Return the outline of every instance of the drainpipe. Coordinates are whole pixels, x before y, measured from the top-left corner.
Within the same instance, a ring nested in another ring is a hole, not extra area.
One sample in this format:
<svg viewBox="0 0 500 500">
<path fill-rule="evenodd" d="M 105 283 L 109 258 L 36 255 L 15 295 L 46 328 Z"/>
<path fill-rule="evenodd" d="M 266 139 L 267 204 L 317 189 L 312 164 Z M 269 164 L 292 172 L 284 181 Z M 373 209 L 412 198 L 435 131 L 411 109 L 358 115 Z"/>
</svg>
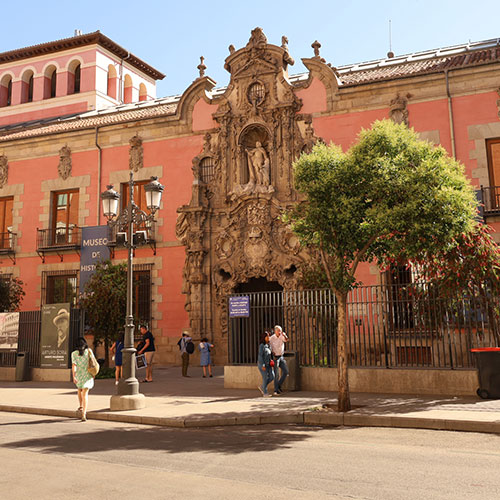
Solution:
<svg viewBox="0 0 500 500">
<path fill-rule="evenodd" d="M 123 103 L 123 63 L 124 61 L 129 59 L 131 55 L 130 52 L 127 52 L 127 56 L 126 57 L 121 59 L 120 64 L 120 71 L 119 90 L 119 101 L 122 105 Z"/>
<path fill-rule="evenodd" d="M 95 128 L 95 144 L 98 150 L 98 182 L 97 205 L 97 225 L 100 226 L 101 214 L 101 202 L 100 195 L 101 191 L 102 175 L 102 149 L 98 142 L 98 131 L 99 129 L 97 125 Z"/>
<path fill-rule="evenodd" d="M 453 114 L 451 96 L 449 86 L 449 69 L 444 70 L 446 82 L 446 89 L 448 104 L 449 121 L 450 127 L 451 144 L 452 150 L 452 157 L 456 158 L 455 135 Z"/>
</svg>

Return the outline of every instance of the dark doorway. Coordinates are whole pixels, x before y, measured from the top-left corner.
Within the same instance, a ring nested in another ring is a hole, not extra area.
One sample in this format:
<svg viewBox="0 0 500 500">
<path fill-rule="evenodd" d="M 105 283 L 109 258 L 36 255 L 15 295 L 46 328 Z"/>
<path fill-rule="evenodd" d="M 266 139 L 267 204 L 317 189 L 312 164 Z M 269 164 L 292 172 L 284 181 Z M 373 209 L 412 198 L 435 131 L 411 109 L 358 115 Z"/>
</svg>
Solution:
<svg viewBox="0 0 500 500">
<path fill-rule="evenodd" d="M 281 291 L 283 290 L 282 286 L 277 282 L 271 282 L 262 277 L 257 278 L 252 278 L 247 282 L 241 283 L 237 286 L 235 290 L 235 294 L 243 294 L 255 292 Z"/>
<path fill-rule="evenodd" d="M 277 282 L 270 282 L 263 278 L 251 278 L 248 282 L 239 284 L 235 289 L 233 296 L 249 295 L 250 304 L 250 318 L 230 318 L 230 363 L 252 364 L 257 362 L 257 357 L 260 333 L 270 330 L 277 324 L 283 324 L 283 287 Z"/>
</svg>

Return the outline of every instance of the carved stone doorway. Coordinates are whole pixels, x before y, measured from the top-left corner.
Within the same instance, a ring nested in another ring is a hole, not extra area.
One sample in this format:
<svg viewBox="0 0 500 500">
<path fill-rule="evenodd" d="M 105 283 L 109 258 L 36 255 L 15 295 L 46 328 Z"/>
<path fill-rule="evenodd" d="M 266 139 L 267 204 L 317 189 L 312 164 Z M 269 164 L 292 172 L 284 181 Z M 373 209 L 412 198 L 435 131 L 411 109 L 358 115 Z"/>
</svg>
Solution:
<svg viewBox="0 0 500 500">
<path fill-rule="evenodd" d="M 236 287 L 234 296 L 248 295 L 250 299 L 250 318 L 231 318 L 229 322 L 229 357 L 230 363 L 255 363 L 259 342 L 260 334 L 266 330 L 270 330 L 277 324 L 283 324 L 283 288 L 278 282 L 268 281 L 264 277 L 252 278 L 247 282 L 241 283 Z"/>
</svg>

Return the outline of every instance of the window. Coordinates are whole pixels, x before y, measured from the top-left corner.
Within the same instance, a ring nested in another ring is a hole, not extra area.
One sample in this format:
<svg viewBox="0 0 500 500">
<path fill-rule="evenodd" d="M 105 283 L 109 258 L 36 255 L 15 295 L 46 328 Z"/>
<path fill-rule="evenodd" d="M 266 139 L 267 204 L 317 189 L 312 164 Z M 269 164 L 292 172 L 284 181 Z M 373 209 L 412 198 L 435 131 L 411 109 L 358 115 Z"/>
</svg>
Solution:
<svg viewBox="0 0 500 500">
<path fill-rule="evenodd" d="M 77 304 L 78 286 L 78 271 L 50 271 L 42 273 L 42 289 L 44 301 L 45 304 L 64 303 L 70 303 L 74 308 Z"/>
<path fill-rule="evenodd" d="M 11 233 L 12 229 L 12 225 L 13 197 L 8 197 L 6 198 L 0 198 L 0 249 L 7 249 L 12 248 L 12 237 Z"/>
<path fill-rule="evenodd" d="M 408 330 L 414 327 L 414 310 L 413 298 L 410 291 L 407 287 L 414 282 L 414 271 L 410 266 L 404 265 L 392 266 L 386 273 L 387 283 L 389 287 L 390 307 L 390 315 L 389 319 L 392 330 Z"/>
<path fill-rule="evenodd" d="M 500 209 L 500 138 L 486 140 L 489 174 L 490 186 L 488 190 L 486 190 L 484 203 L 485 203 L 485 210 Z"/>
<path fill-rule="evenodd" d="M 43 99 L 47 99 L 56 97 L 57 77 L 57 70 L 55 66 L 51 65 L 46 70 L 44 76 L 44 80 Z"/>
<path fill-rule="evenodd" d="M 133 195 L 135 204 L 142 210 L 147 213 L 151 213 L 150 212 L 147 207 L 146 200 L 146 193 L 144 187 L 151 181 L 146 180 L 144 181 L 135 181 Z M 122 185 L 121 206 L 122 210 L 126 208 L 128 204 L 129 198 L 129 183 L 123 183 Z"/>
<path fill-rule="evenodd" d="M 81 66 L 79 61 L 75 60 L 70 63 L 68 67 L 67 94 L 72 94 L 79 93 L 81 88 Z"/>
<path fill-rule="evenodd" d="M 109 65 L 108 67 L 107 88 L 107 95 L 113 98 L 114 99 L 116 99 L 117 81 L 117 75 L 115 67 L 113 65 Z"/>
<path fill-rule="evenodd" d="M 133 89 L 131 76 L 127 74 L 128 75 L 125 75 L 124 83 L 124 87 L 123 102 L 126 103 L 131 103 L 132 101 L 132 93 Z"/>
<path fill-rule="evenodd" d="M 81 66 L 79 63 L 75 69 L 74 76 L 74 88 L 73 93 L 80 93 L 81 81 Z"/>
<path fill-rule="evenodd" d="M 11 105 L 12 95 L 12 77 L 9 75 L 7 75 L 2 78 L 0 85 L 0 107 L 9 106 Z"/>
<path fill-rule="evenodd" d="M 214 176 L 215 172 L 214 163 L 213 158 L 209 157 L 206 157 L 201 160 L 200 165 L 200 175 L 201 179 L 204 183 L 209 184 L 212 180 Z"/>
<path fill-rule="evenodd" d="M 139 324 L 143 323 L 149 325 L 151 324 L 151 304 L 152 300 L 151 293 L 151 272 L 152 264 L 140 264 L 133 267 L 133 312 L 134 316 L 139 322 Z"/>
<path fill-rule="evenodd" d="M 21 85 L 21 103 L 27 103 L 33 101 L 33 90 L 34 78 L 33 71 L 29 70 L 23 74 Z"/>
<path fill-rule="evenodd" d="M 146 85 L 143 83 L 142 82 L 139 86 L 139 101 L 143 101 L 147 100 L 147 92 Z"/>
<path fill-rule="evenodd" d="M 78 224 L 79 194 L 79 190 L 67 190 L 69 191 L 53 192 L 52 205 L 53 209 L 52 214 L 52 244 L 61 245 L 70 244 L 76 241 L 76 232 Z"/>
</svg>

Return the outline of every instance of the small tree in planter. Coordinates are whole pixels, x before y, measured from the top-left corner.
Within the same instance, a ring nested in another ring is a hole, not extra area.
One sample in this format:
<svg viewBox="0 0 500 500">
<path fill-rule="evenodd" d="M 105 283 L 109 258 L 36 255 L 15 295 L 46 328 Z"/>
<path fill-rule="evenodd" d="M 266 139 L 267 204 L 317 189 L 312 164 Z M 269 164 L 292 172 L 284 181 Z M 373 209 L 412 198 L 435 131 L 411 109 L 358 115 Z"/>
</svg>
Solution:
<svg viewBox="0 0 500 500">
<path fill-rule="evenodd" d="M 25 294 L 23 287 L 24 284 L 22 280 L 16 277 L 8 279 L 0 279 L 0 312 L 11 312 L 18 311 Z"/>
<path fill-rule="evenodd" d="M 319 144 L 314 147 L 311 154 L 303 155 L 294 164 L 295 186 L 306 198 L 284 216 L 303 245 L 319 252 L 320 261 L 337 303 L 337 323 L 338 411 L 350 411 L 350 403 L 346 351 L 346 317 L 348 292 L 357 285 L 356 272 L 361 261 L 375 261 L 385 266 L 389 261 L 417 259 L 444 251 L 452 245 L 454 238 L 473 229 L 478 206 L 473 190 L 466 178 L 462 166 L 448 155 L 444 149 L 418 139 L 418 135 L 404 125 L 385 120 L 374 123 L 370 130 L 362 130 L 357 141 L 345 154 L 339 146 Z"/>
<path fill-rule="evenodd" d="M 94 343 L 104 343 L 106 367 L 109 363 L 109 346 L 117 337 L 119 331 L 123 330 L 126 315 L 127 269 L 125 263 L 115 264 L 108 260 L 97 264 L 95 272 L 85 286 L 84 293 L 80 301 L 81 306 L 86 312 L 86 320 L 90 328 L 89 333 L 94 334 Z"/>
</svg>

